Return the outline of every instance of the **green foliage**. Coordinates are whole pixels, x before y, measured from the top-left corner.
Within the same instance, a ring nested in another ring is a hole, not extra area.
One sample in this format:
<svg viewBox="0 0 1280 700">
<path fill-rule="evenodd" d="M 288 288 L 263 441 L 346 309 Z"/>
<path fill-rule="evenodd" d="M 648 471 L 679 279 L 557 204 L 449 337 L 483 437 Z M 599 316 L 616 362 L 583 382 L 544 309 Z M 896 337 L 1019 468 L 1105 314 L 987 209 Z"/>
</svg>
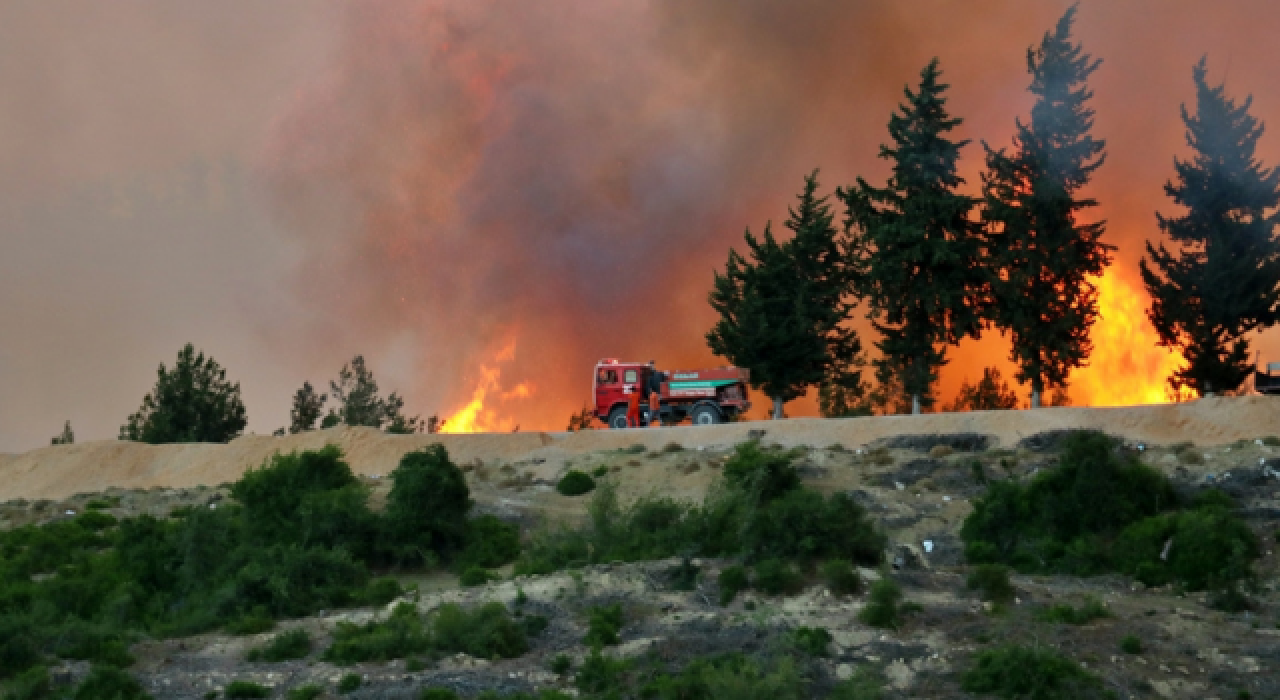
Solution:
<svg viewBox="0 0 1280 700">
<path fill-rule="evenodd" d="M 801 652 L 816 657 L 824 657 L 828 655 L 828 648 L 832 641 L 832 635 L 824 628 L 811 628 L 801 626 L 792 631 L 792 641 Z"/>
<path fill-rule="evenodd" d="M 821 570 L 823 578 L 828 588 L 833 595 L 841 596 L 861 593 L 864 587 L 864 583 L 859 573 L 848 561 L 841 559 L 833 559 L 824 563 Z"/>
<path fill-rule="evenodd" d="M 1098 314 L 1096 289 L 1093 282 L 1109 265 L 1114 247 L 1103 242 L 1104 222 L 1084 222 L 1083 214 L 1098 203 L 1078 195 L 1104 161 L 1105 142 L 1091 136 L 1094 112 L 1088 104 L 1092 94 L 1086 82 L 1099 65 L 1070 37 L 1076 11 L 1074 5 L 1028 54 L 1029 90 L 1037 98 L 1027 122 L 1017 120 L 1012 153 L 986 148 L 987 171 L 983 176 L 983 217 L 992 232 L 989 245 L 993 300 L 989 315 L 995 326 L 1011 337 L 1011 358 L 1018 369 L 1014 379 L 1031 385 L 1034 408 L 1045 389 L 1064 386 L 1071 370 L 1083 366 L 1092 349 L 1088 334 Z"/>
<path fill-rule="evenodd" d="M 445 604 L 431 614 L 431 642 L 434 649 L 448 653 L 462 652 L 474 657 L 487 659 L 502 658 L 514 658 L 528 651 L 528 644 L 524 628 L 513 620 L 506 608 L 500 603 L 492 602 L 467 610 L 455 604 Z"/>
<path fill-rule="evenodd" d="M 468 522 L 466 517 L 472 505 L 464 474 L 450 459 L 443 445 L 436 444 L 403 456 L 398 467 L 392 472 L 393 486 L 388 496 L 385 514 L 386 529 L 401 559 L 416 560 L 425 563 L 431 558 L 425 552 L 434 552 L 448 560 L 466 544 Z"/>
<path fill-rule="evenodd" d="M 1013 602 L 1016 594 L 1015 590 L 1009 579 L 1009 567 L 997 564 L 982 564 L 975 567 L 968 576 L 967 583 L 967 589 L 981 591 L 983 600 L 995 603 L 1005 604 Z"/>
<path fill-rule="evenodd" d="M 592 647 L 590 654 L 585 658 L 574 680 L 575 686 L 584 693 L 604 693 L 615 689 L 620 685 L 629 665 L 625 660 L 614 659 L 603 655 L 598 647 Z"/>
<path fill-rule="evenodd" d="M 700 572 L 700 567 L 693 565 L 689 557 L 684 557 L 679 564 L 669 570 L 667 574 L 670 580 L 673 589 L 679 591 L 694 591 L 697 587 L 697 582 Z"/>
<path fill-rule="evenodd" d="M 451 689 L 443 688 L 426 688 L 419 696 L 420 700 L 459 700 L 458 694 Z"/>
<path fill-rule="evenodd" d="M 1175 204 L 1187 211 L 1181 216 L 1156 215 L 1161 229 L 1177 247 L 1174 251 L 1147 243 L 1148 260 L 1141 261 L 1141 273 L 1152 300 L 1149 316 L 1164 346 L 1179 349 L 1185 362 L 1168 380 L 1174 391 L 1190 390 L 1198 394 L 1232 391 L 1241 385 L 1254 369 L 1247 335 L 1280 321 L 1280 242 L 1275 235 L 1280 221 L 1280 169 L 1264 168 L 1255 155 L 1264 125 L 1249 113 L 1252 97 L 1238 103 L 1226 94 L 1225 85 L 1210 86 L 1204 57 L 1192 70 L 1196 89 L 1196 113 L 1181 110 L 1194 156 L 1190 161 L 1175 159 L 1176 178 L 1164 187 Z"/>
<path fill-rule="evenodd" d="M 746 554 L 753 557 L 787 558 L 807 562 L 833 557 L 848 559 L 863 565 L 874 566 L 881 562 L 886 544 L 886 537 L 879 532 L 863 508 L 846 493 L 836 493 L 824 498 L 819 492 L 807 489 L 796 489 L 756 510 L 747 517 L 741 539 Z"/>
<path fill-rule="evenodd" d="M 206 358 L 203 353 L 196 354 L 193 345 L 187 344 L 179 353 L 174 368 L 170 371 L 162 364 L 158 369 L 156 387 L 145 396 L 139 410 L 130 416 L 120 431 L 119 439 L 154 444 L 204 442 L 222 443 L 230 441 L 242 432 L 247 422 L 244 405 L 240 396 L 240 386 L 227 381 L 225 372 L 212 357 Z"/>
<path fill-rule="evenodd" d="M 1110 617 L 1111 613 L 1101 601 L 1093 597 L 1088 597 L 1079 609 L 1067 603 L 1056 604 L 1046 609 L 1041 613 L 1041 617 L 1049 622 L 1061 624 L 1083 625 L 1101 618 Z"/>
<path fill-rule="evenodd" d="M 976 385 L 970 385 L 966 379 L 962 384 L 953 403 L 945 407 L 942 411 L 951 412 L 1005 410 L 1015 409 L 1018 405 L 1017 393 L 1004 381 L 999 369 L 994 367 L 984 368 L 982 378 Z"/>
<path fill-rule="evenodd" d="M 827 378 L 820 384 L 818 395 L 820 415 L 826 418 L 843 418 L 873 415 L 873 405 L 869 395 L 872 389 L 863 379 L 860 372 L 841 371 Z M 860 368 L 863 364 L 860 357 L 853 363 Z"/>
<path fill-rule="evenodd" d="M 350 426 L 367 426 L 385 430 L 392 433 L 422 433 L 427 426 L 419 416 L 408 417 L 403 414 L 404 400 L 394 392 L 385 398 L 380 396 L 378 386 L 362 355 L 358 355 L 340 370 L 338 380 L 330 382 L 330 393 L 337 405 L 324 419 L 322 426 L 327 427 L 342 424 Z"/>
<path fill-rule="evenodd" d="M 780 659 L 770 667 L 737 654 L 696 660 L 676 674 L 659 674 L 641 688 L 640 696 L 660 700 L 798 700 L 811 696 L 805 682 L 790 659 Z"/>
<path fill-rule="evenodd" d="M 1221 587 L 1250 577 L 1249 563 L 1258 553 L 1257 543 L 1248 527 L 1229 511 L 1221 495 L 1205 495 L 1194 510 L 1173 511 L 1177 501 L 1168 480 L 1133 457 L 1120 453 L 1117 441 L 1101 434 L 1081 432 L 1068 437 L 1058 468 L 1040 472 L 1028 485 L 1008 480 L 991 483 L 985 495 L 976 502 L 961 531 L 970 563 L 1003 562 L 1025 573 L 1065 573 L 1085 576 L 1114 570 L 1131 575 L 1151 586 L 1175 582 L 1191 590 Z"/>
<path fill-rule="evenodd" d="M 377 606 L 384 606 L 399 597 L 404 591 L 397 580 L 385 576 L 370 582 L 360 597 L 364 602 Z"/>
<path fill-rule="evenodd" d="M 354 673 L 347 673 L 341 677 L 337 685 L 337 691 L 341 694 L 348 694 L 360 688 L 363 683 L 363 679 L 361 675 Z"/>
<path fill-rule="evenodd" d="M 459 584 L 464 587 L 472 587 L 481 586 L 498 579 L 498 576 L 481 567 L 474 566 L 466 569 L 459 577 Z"/>
<path fill-rule="evenodd" d="M 765 505 L 782 496 L 799 488 L 801 481 L 798 473 L 791 463 L 791 458 L 781 451 L 762 448 L 757 440 L 753 440 L 741 444 L 736 447 L 733 455 L 725 462 L 723 472 L 725 481 L 728 486 L 746 495 L 752 504 Z"/>
<path fill-rule="evenodd" d="M 374 620 L 362 625 L 341 621 L 334 630 L 332 645 L 321 655 L 324 660 L 339 664 L 346 664 L 373 661 L 386 661 L 426 652 L 433 646 L 429 629 L 413 605 L 409 603 L 401 603 L 396 606 L 386 620 Z"/>
<path fill-rule="evenodd" d="M 850 679 L 837 684 L 827 700 L 881 700 L 883 693 L 884 679 L 872 669 L 865 667 L 858 667 Z"/>
<path fill-rule="evenodd" d="M 249 612 L 226 623 L 223 627 L 224 631 L 231 635 L 244 636 L 258 634 L 269 631 L 275 627 L 275 622 L 264 607 L 259 606 Z"/>
<path fill-rule="evenodd" d="M 314 700 L 320 697 L 324 694 L 324 689 L 320 685 L 314 684 L 306 684 L 289 690 L 286 696 L 288 700 Z"/>
<path fill-rule="evenodd" d="M 549 667 L 550 670 L 558 675 L 563 675 L 572 669 L 572 659 L 567 655 L 562 653 L 554 657 Z"/>
<path fill-rule="evenodd" d="M 241 699 L 264 698 L 270 697 L 271 692 L 269 688 L 254 682 L 242 680 L 236 680 L 229 683 L 224 690 L 224 696 L 229 699 Z"/>
<path fill-rule="evenodd" d="M 1031 700 L 1085 700 L 1114 697 L 1104 688 L 1100 679 L 1086 671 L 1074 662 L 1046 649 L 1007 645 L 983 651 L 976 655 L 974 666 L 961 675 L 961 688 L 967 692 L 994 695 L 1007 699 L 1024 698 Z"/>
<path fill-rule="evenodd" d="M 760 561 L 754 568 L 753 588 L 762 592 L 773 595 L 794 594 L 803 589 L 804 583 L 803 576 L 787 561 L 775 558 Z"/>
<path fill-rule="evenodd" d="M 867 602 L 857 616 L 859 620 L 872 627 L 896 629 L 900 624 L 900 606 L 903 595 L 901 590 L 897 583 L 885 575 L 871 585 Z"/>
<path fill-rule="evenodd" d="M 1141 639 L 1135 635 L 1130 634 L 1125 636 L 1120 640 L 1119 647 L 1123 653 L 1134 655 L 1143 653 L 1144 648 Z"/>
<path fill-rule="evenodd" d="M 979 333 L 988 285 L 980 228 L 970 216 L 976 200 L 957 191 L 964 181 L 958 174 L 959 153 L 968 141 L 951 141 L 947 135 L 963 121 L 948 115 L 938 62 L 935 58 L 921 72 L 918 90 L 905 89 L 906 100 L 888 121 L 892 144 L 881 146 L 881 156 L 892 163 L 892 175 L 884 188 L 877 188 L 859 178 L 856 186 L 838 190 L 848 210 L 847 223 L 855 233 L 858 265 L 862 274 L 858 286 L 869 307 L 868 316 L 883 338 L 876 343 L 883 357 L 877 363 L 884 372 L 900 377 L 906 394 L 920 398 L 924 406 L 933 404 L 929 392 L 945 359 L 943 347 Z"/>
<path fill-rule="evenodd" d="M 316 392 L 308 380 L 296 393 L 293 398 L 290 417 L 291 421 L 289 430 L 291 434 L 314 430 L 323 412 L 323 405 L 327 397 Z"/>
<path fill-rule="evenodd" d="M 516 559 L 520 552 L 520 534 L 518 525 L 504 522 L 493 515 L 481 515 L 469 521 L 463 549 L 457 556 L 455 565 L 460 568 L 475 566 L 490 568 L 500 567 Z"/>
<path fill-rule="evenodd" d="M 18 674 L 9 684 L 4 700 L 44 700 L 50 697 L 52 692 L 52 684 L 48 669 L 44 666 L 35 666 Z"/>
<path fill-rule="evenodd" d="M 763 240 L 757 240 L 748 229 L 744 236 L 751 260 L 746 259 L 735 250 L 730 250 L 724 274 L 716 273 L 709 302 L 720 318 L 706 336 L 711 351 L 750 371 L 752 385 L 774 400 L 774 418 L 780 418 L 782 405 L 852 364 L 862 348 L 855 331 L 846 323 L 852 310 L 851 285 L 855 271 L 847 262 L 850 254 L 840 237 L 825 197 L 818 196 L 817 171 L 806 177 L 804 187 L 785 225 L 795 234 L 791 240 L 780 244 L 772 235 L 770 223 L 765 226 Z"/>
<path fill-rule="evenodd" d="M 623 610 L 620 604 L 606 606 L 598 606 L 588 609 L 588 631 L 582 642 L 588 646 L 595 647 L 616 645 L 620 639 L 619 634 L 624 622 Z"/>
<path fill-rule="evenodd" d="M 74 695 L 74 700 L 151 700 L 151 696 L 144 691 L 140 683 L 125 671 L 113 666 L 95 665 L 77 688 Z"/>
<path fill-rule="evenodd" d="M 559 481 L 556 486 L 557 491 L 562 495 L 571 497 L 585 494 L 590 492 L 595 489 L 596 485 L 595 481 L 592 476 L 584 472 L 577 470 L 570 470 Z"/>
<path fill-rule="evenodd" d="M 308 632 L 304 629 L 298 628 L 275 636 L 264 646 L 252 649 L 248 653 L 247 660 L 251 662 L 279 662 L 304 658 L 310 654 L 312 647 L 312 641 Z"/>
<path fill-rule="evenodd" d="M 741 591 L 746 590 L 749 586 L 748 574 L 745 567 L 735 565 L 724 568 L 720 573 L 717 582 L 719 593 L 719 601 L 721 606 L 727 606 Z"/>
</svg>

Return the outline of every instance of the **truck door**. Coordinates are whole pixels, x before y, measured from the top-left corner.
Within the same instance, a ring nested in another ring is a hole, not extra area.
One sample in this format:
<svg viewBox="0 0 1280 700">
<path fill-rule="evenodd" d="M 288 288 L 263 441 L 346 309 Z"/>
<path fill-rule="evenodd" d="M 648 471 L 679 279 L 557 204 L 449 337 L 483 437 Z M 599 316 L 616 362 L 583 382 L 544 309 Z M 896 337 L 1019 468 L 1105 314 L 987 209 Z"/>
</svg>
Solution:
<svg viewBox="0 0 1280 700">
<path fill-rule="evenodd" d="M 623 399 L 621 385 L 619 381 L 618 370 L 614 368 L 600 368 L 597 373 L 596 384 L 596 405 L 597 415 L 607 414 L 613 404 Z"/>
</svg>

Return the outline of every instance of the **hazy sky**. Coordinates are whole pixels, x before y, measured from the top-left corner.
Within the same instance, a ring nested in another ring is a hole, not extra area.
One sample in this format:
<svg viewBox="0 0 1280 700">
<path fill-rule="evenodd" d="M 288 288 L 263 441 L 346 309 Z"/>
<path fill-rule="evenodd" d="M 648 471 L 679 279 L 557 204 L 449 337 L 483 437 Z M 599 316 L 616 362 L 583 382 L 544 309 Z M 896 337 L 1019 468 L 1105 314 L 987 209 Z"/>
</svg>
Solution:
<svg viewBox="0 0 1280 700">
<path fill-rule="evenodd" d="M 289 397 L 305 378 L 323 385 L 353 353 L 365 353 L 384 387 L 403 392 L 413 412 L 448 414 L 466 402 L 490 369 L 492 425 L 556 429 L 587 399 L 588 366 L 596 357 L 617 355 L 672 364 L 713 362 L 701 337 L 712 320 L 704 299 L 712 274 L 745 228 L 780 221 L 805 172 L 821 167 L 825 189 L 886 172 L 876 156 L 890 111 L 930 57 L 939 56 L 966 139 L 964 175 L 977 184 L 981 138 L 1003 147 L 1027 108 L 1025 52 L 1068 6 L 1059 0 L 796 0 L 368 0 L 80 1 L 0 3 L 0 405 L 0 452 L 45 445 L 69 418 L 80 440 L 112 438 L 152 384 L 156 367 L 189 341 L 216 357 L 242 385 L 253 432 L 265 433 L 287 423 Z M 1117 246 L 1117 278 L 1134 284 L 1143 239 L 1156 235 L 1153 211 L 1170 210 L 1160 188 L 1185 150 L 1177 106 L 1192 97 L 1191 66 L 1202 54 L 1235 96 L 1255 95 L 1254 113 L 1267 121 L 1280 111 L 1280 6 L 1261 0 L 1213 3 L 1165 0 L 1083 1 L 1076 35 L 1104 64 L 1095 77 L 1097 132 L 1111 153 L 1093 188 Z M 944 375 L 944 390 L 1008 354 L 999 337 L 963 346 Z M 1145 348 L 1120 348 L 1109 368 L 1148 364 Z M 1280 163 L 1280 137 L 1263 137 L 1263 159 Z M 1271 331 L 1259 346 L 1280 360 L 1280 331 Z"/>
</svg>

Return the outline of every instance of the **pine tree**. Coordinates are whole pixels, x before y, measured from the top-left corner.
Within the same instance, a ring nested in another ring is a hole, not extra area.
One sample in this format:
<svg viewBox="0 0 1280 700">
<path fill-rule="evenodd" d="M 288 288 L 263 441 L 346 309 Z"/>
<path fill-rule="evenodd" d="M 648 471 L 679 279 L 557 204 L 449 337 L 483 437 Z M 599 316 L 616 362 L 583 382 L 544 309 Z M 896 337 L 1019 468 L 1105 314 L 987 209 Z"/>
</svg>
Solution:
<svg viewBox="0 0 1280 700">
<path fill-rule="evenodd" d="M 1196 115 L 1181 111 L 1194 157 L 1187 161 L 1175 159 L 1175 180 L 1164 185 L 1167 195 L 1187 213 L 1169 218 L 1157 213 L 1159 227 L 1178 248 L 1174 251 L 1147 243 L 1151 266 L 1145 258 L 1141 263 L 1142 276 L 1153 301 L 1148 315 L 1160 336 L 1160 345 L 1179 349 L 1187 364 L 1168 379 L 1175 393 L 1187 388 L 1201 395 L 1233 390 L 1247 378 L 1251 368 L 1247 333 L 1274 325 L 1280 318 L 1280 242 L 1275 233 L 1280 220 L 1280 168 L 1264 168 L 1255 157 L 1256 147 L 1265 127 L 1248 113 L 1252 97 L 1239 104 L 1225 94 L 1224 85 L 1210 86 L 1206 79 L 1206 63 L 1203 58 L 1193 71 L 1197 95 Z"/>
<path fill-rule="evenodd" d="M 67 420 L 61 433 L 55 436 L 51 440 L 51 445 L 69 445 L 74 444 L 75 440 L 74 434 L 69 420 Z"/>
<path fill-rule="evenodd" d="M 950 412 L 1007 410 L 1016 408 L 1018 403 L 1017 395 L 1004 379 L 999 369 L 994 367 L 983 369 L 983 378 L 971 386 L 967 381 L 963 382 L 955 401 L 943 410 Z"/>
<path fill-rule="evenodd" d="M 964 181 L 957 173 L 958 152 L 969 142 L 949 140 L 947 134 L 963 122 L 947 114 L 944 94 L 948 85 L 939 82 L 940 72 L 936 58 L 922 72 L 918 90 L 904 89 L 906 101 L 890 119 L 889 130 L 893 145 L 882 145 L 880 156 L 893 163 L 893 173 L 886 187 L 876 189 L 860 177 L 856 186 L 838 190 L 848 209 L 847 226 L 857 233 L 861 291 L 869 305 L 868 317 L 883 337 L 877 344 L 882 356 L 877 362 L 884 374 L 899 377 L 916 413 L 933 401 L 929 391 L 946 359 L 944 346 L 980 332 L 988 282 L 983 260 L 981 231 L 970 216 L 976 200 L 955 191 Z"/>
<path fill-rule="evenodd" d="M 295 393 L 290 417 L 291 421 L 289 432 L 294 434 L 314 429 L 317 422 L 321 417 L 324 403 L 327 397 L 316 392 L 310 382 L 304 382 L 303 386 Z"/>
<path fill-rule="evenodd" d="M 331 409 L 322 421 L 321 428 L 327 428 L 344 424 L 350 426 L 364 426 L 385 429 L 388 433 L 408 434 L 422 432 L 427 429 L 426 422 L 418 416 L 409 417 L 403 414 L 404 399 L 394 392 L 384 398 L 380 396 L 378 385 L 371 370 L 367 368 L 363 355 L 356 355 L 349 364 L 344 365 L 340 371 L 338 381 L 330 381 L 330 395 L 335 399 L 336 407 Z"/>
<path fill-rule="evenodd" d="M 1019 368 L 1014 378 L 1031 386 L 1033 408 L 1039 408 L 1044 389 L 1064 385 L 1071 370 L 1085 365 L 1092 348 L 1088 333 L 1097 317 L 1097 291 L 1089 277 L 1102 275 L 1114 247 L 1102 242 L 1105 222 L 1082 223 L 1077 219 L 1083 210 L 1096 206 L 1095 200 L 1076 196 L 1104 161 L 1105 142 L 1091 137 L 1094 112 L 1087 104 L 1092 95 L 1085 82 L 1100 64 L 1070 40 L 1076 9 L 1074 5 L 1027 55 L 1032 92 L 1037 98 L 1028 123 L 1017 120 L 1012 154 L 986 147 L 988 172 L 984 174 L 985 218 L 991 226 L 994 300 L 991 317 L 997 327 L 1009 333 L 1012 343 L 1011 359 Z"/>
<path fill-rule="evenodd" d="M 779 244 L 767 223 L 762 240 L 757 240 L 749 230 L 744 235 L 751 261 L 731 249 L 724 275 L 717 273 L 709 301 L 721 318 L 707 334 L 710 350 L 751 371 L 751 384 L 773 400 L 773 417 L 780 420 L 784 404 L 851 366 L 861 349 L 857 335 L 846 323 L 852 308 L 848 259 L 825 197 L 818 197 L 817 171 L 806 177 L 804 188 L 785 225 L 795 234 L 791 240 Z M 857 384 L 858 374 L 840 376 L 842 382 Z"/>
<path fill-rule="evenodd" d="M 157 444 L 167 443 L 226 442 L 239 435 L 247 424 L 245 408 L 240 396 L 240 386 L 226 381 L 226 371 L 212 358 L 196 353 L 192 344 L 187 344 L 180 352 L 172 371 L 160 364 L 155 389 L 145 396 L 139 411 L 131 415 L 120 431 L 119 439 Z"/>
</svg>

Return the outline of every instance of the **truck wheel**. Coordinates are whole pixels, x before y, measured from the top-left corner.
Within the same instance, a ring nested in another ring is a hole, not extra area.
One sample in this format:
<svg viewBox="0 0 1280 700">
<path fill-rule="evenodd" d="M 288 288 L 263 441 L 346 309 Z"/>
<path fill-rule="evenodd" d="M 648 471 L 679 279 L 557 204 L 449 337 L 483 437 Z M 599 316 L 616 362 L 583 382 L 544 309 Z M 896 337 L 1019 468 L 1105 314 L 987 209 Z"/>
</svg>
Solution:
<svg viewBox="0 0 1280 700">
<path fill-rule="evenodd" d="M 628 427 L 627 414 L 626 407 L 616 407 L 609 413 L 608 422 L 608 426 L 612 429 L 624 429 Z"/>
<path fill-rule="evenodd" d="M 701 405 L 694 408 L 691 415 L 691 422 L 695 425 L 711 425 L 723 422 L 722 416 L 720 412 L 717 408 L 707 405 Z"/>
</svg>

